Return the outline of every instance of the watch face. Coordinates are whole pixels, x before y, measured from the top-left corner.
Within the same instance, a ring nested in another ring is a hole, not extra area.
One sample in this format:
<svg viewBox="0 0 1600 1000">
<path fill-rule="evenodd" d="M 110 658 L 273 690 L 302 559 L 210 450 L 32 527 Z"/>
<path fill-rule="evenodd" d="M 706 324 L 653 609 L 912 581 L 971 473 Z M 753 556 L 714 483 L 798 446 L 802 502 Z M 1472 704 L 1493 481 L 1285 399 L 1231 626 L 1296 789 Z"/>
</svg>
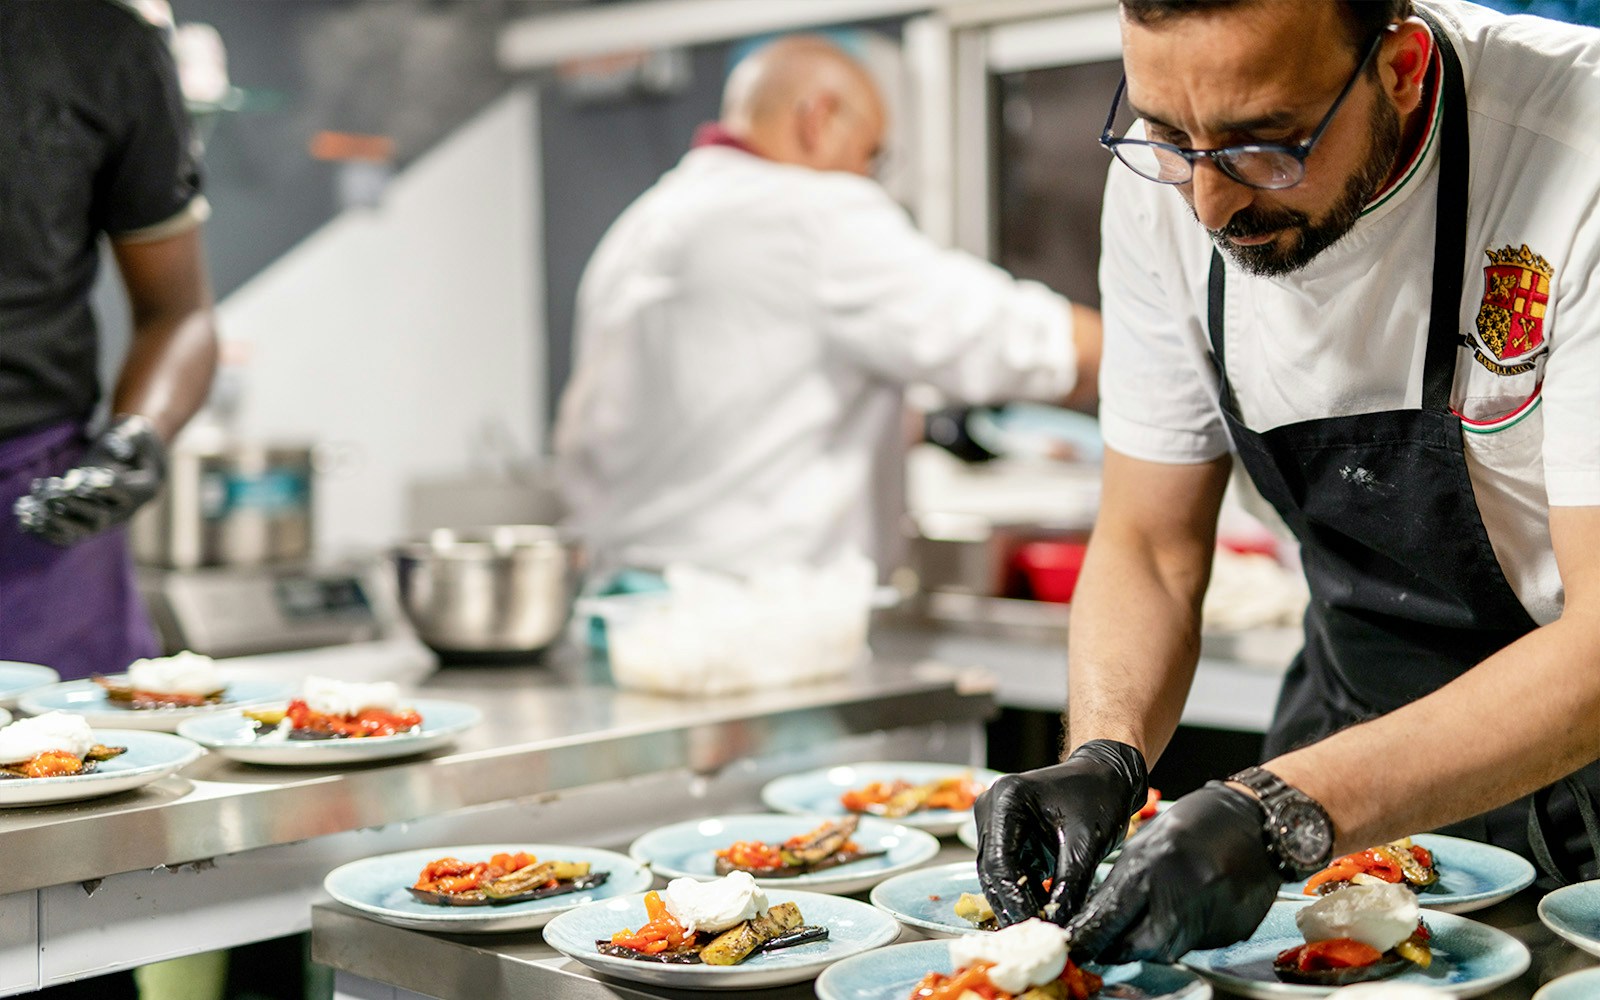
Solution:
<svg viewBox="0 0 1600 1000">
<path fill-rule="evenodd" d="M 1299 868 L 1321 867 L 1332 853 L 1332 830 L 1320 810 L 1308 803 L 1290 801 L 1283 804 L 1278 817 L 1282 832 L 1281 845 L 1288 858 Z"/>
</svg>

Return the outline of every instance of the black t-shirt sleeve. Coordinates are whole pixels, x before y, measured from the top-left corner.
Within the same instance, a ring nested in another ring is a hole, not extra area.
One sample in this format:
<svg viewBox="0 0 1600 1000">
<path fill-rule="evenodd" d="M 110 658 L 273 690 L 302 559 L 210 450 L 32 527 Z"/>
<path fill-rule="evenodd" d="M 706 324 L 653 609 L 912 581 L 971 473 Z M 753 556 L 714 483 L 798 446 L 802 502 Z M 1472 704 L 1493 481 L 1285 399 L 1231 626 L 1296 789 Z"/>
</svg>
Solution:
<svg viewBox="0 0 1600 1000">
<path fill-rule="evenodd" d="M 192 145 L 187 114 L 170 52 L 158 30 L 139 26 L 123 53 L 114 81 L 113 100 L 119 127 L 96 182 L 95 213 L 96 227 L 116 237 L 168 221 L 189 206 L 199 194 L 201 181 Z"/>
</svg>

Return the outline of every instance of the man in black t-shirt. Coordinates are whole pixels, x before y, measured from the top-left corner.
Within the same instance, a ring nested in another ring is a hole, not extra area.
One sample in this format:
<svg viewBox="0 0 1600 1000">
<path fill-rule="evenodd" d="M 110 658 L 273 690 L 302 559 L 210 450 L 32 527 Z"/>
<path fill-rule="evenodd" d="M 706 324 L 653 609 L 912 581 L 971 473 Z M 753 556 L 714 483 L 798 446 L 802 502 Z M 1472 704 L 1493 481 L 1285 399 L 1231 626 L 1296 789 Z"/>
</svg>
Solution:
<svg viewBox="0 0 1600 1000">
<path fill-rule="evenodd" d="M 210 290 L 203 263 L 200 228 L 206 214 L 177 76 L 161 31 L 113 0 L 63 0 L 26 4 L 7 0 L 0 5 L 0 118 L 8 124 L 8 138 L 0 144 L 0 658 L 45 663 L 70 678 L 123 670 L 132 659 L 157 652 L 153 634 L 136 593 L 122 525 L 159 487 L 165 470 L 165 446 L 204 401 L 214 372 L 216 349 Z M 89 303 L 103 236 L 107 236 L 131 305 L 133 331 L 129 353 L 113 390 L 110 426 L 92 435 L 87 427 L 98 400 L 98 334 Z"/>
</svg>

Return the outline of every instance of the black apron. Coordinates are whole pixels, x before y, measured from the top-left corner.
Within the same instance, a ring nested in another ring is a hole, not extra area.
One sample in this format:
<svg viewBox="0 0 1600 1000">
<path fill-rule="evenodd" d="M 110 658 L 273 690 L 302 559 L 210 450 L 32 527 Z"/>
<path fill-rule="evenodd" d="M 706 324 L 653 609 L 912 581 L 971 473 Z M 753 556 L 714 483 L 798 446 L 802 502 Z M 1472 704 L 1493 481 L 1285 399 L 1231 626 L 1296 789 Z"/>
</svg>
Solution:
<svg viewBox="0 0 1600 1000">
<path fill-rule="evenodd" d="M 1299 540 L 1311 597 L 1305 620 L 1305 645 L 1287 675 L 1265 746 L 1269 758 L 1420 698 L 1447 683 L 1536 627 L 1502 573 L 1477 507 L 1465 457 L 1460 421 L 1449 405 L 1460 337 L 1458 325 L 1466 250 L 1469 148 L 1464 87 L 1459 63 L 1443 31 L 1433 25 L 1443 64 L 1444 94 L 1432 296 L 1421 408 L 1315 419 L 1256 433 L 1240 422 L 1225 367 L 1225 271 L 1221 256 L 1212 251 L 1207 320 L 1224 417 L 1243 468 Z M 1588 790 L 1600 788 L 1600 764 L 1592 764 L 1554 787 L 1442 831 L 1496 844 L 1536 861 L 1557 882 L 1596 876 L 1596 827 Z"/>
</svg>

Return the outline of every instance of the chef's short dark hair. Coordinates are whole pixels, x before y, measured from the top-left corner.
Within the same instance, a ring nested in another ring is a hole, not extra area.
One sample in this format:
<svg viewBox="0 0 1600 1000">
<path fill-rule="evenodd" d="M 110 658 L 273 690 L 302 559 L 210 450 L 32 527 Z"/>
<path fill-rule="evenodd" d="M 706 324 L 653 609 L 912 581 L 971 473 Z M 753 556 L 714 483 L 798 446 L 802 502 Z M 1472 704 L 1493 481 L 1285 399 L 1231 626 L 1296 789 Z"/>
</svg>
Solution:
<svg viewBox="0 0 1600 1000">
<path fill-rule="evenodd" d="M 1337 0 L 1348 39 L 1358 53 L 1364 50 L 1378 33 L 1386 27 L 1411 15 L 1413 11 L 1413 0 Z M 1247 0 L 1120 0 L 1121 7 L 1130 20 L 1141 25 L 1154 24 L 1167 19 L 1236 5 Z M 1377 65 L 1375 61 L 1370 68 L 1375 72 Z"/>
</svg>

